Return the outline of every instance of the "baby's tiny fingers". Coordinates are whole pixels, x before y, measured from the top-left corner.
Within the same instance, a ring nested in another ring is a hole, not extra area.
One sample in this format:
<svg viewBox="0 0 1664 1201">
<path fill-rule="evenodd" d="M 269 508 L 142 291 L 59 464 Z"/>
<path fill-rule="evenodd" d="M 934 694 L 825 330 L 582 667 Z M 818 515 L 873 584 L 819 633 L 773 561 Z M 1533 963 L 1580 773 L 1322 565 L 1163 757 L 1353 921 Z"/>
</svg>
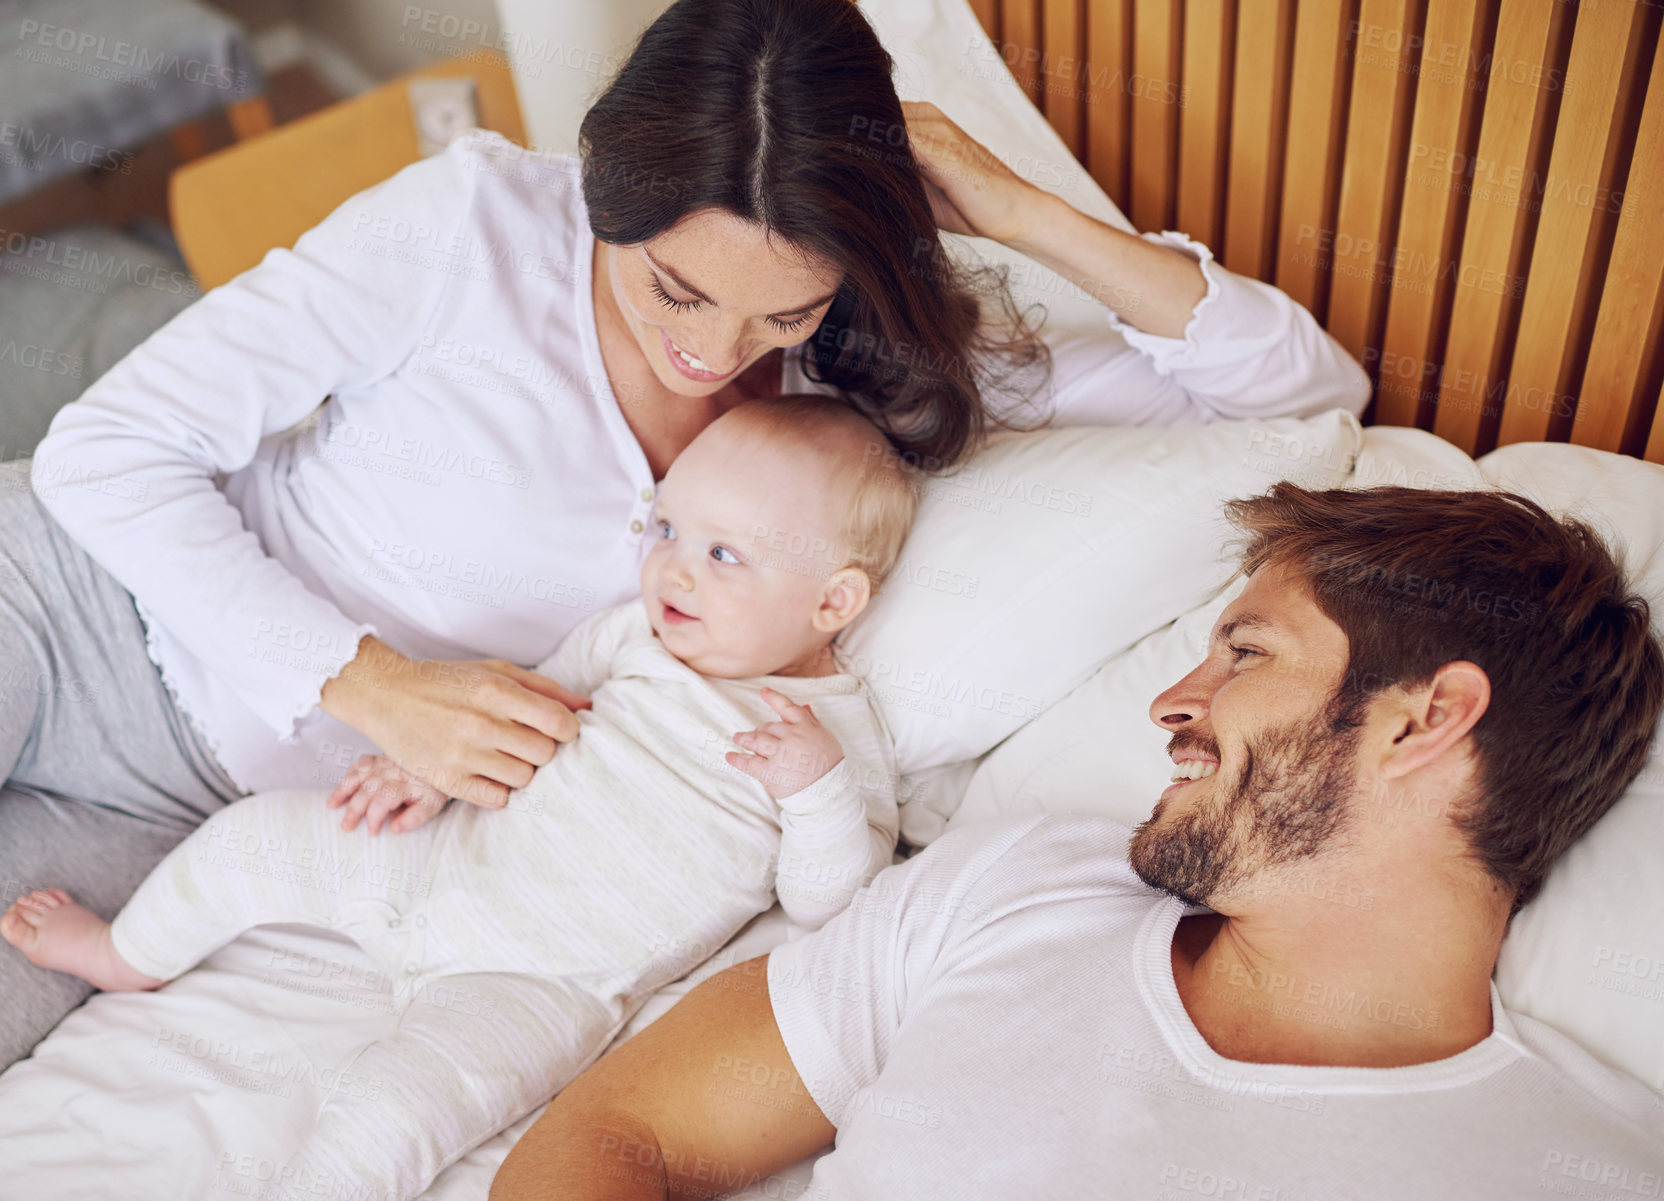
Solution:
<svg viewBox="0 0 1664 1201">
<path fill-rule="evenodd" d="M 329 807 L 336 807 L 345 801 L 358 787 L 366 782 L 376 770 L 381 761 L 379 756 L 365 755 L 359 757 L 346 771 L 328 800 Z"/>
<path fill-rule="evenodd" d="M 414 799 L 410 790 L 408 780 L 389 784 L 379 790 L 371 805 L 368 816 L 370 834 L 378 834 L 385 823 L 399 812 Z"/>
<path fill-rule="evenodd" d="M 765 687 L 761 691 L 761 696 L 776 712 L 782 720 L 794 723 L 803 719 L 803 707 L 798 705 L 774 689 Z"/>
<path fill-rule="evenodd" d="M 725 753 L 725 760 L 729 765 L 738 769 L 753 777 L 757 777 L 764 761 L 757 756 L 730 751 Z"/>
<path fill-rule="evenodd" d="M 350 768 L 326 799 L 326 807 L 336 808 L 347 801 L 362 781 L 362 776 L 356 774 Z"/>
<path fill-rule="evenodd" d="M 351 813 L 351 803 L 353 799 L 361 789 L 361 785 L 355 784 L 349 787 L 345 780 L 331 795 L 327 803 L 330 808 L 339 808 L 343 805 L 347 806 L 346 813 Z"/>
<path fill-rule="evenodd" d="M 372 800 L 372 794 L 368 787 L 361 787 L 353 796 L 347 805 L 341 828 L 346 831 L 354 830 L 364 816 Z"/>
<path fill-rule="evenodd" d="M 379 794 L 370 806 L 367 820 L 369 832 L 372 836 L 379 834 L 382 826 L 391 814 L 403 806 L 405 800 L 390 789 Z"/>
<path fill-rule="evenodd" d="M 410 802 L 403 811 L 396 815 L 390 824 L 389 829 L 394 832 L 407 832 L 423 824 L 438 814 L 448 798 L 432 796 Z"/>
</svg>

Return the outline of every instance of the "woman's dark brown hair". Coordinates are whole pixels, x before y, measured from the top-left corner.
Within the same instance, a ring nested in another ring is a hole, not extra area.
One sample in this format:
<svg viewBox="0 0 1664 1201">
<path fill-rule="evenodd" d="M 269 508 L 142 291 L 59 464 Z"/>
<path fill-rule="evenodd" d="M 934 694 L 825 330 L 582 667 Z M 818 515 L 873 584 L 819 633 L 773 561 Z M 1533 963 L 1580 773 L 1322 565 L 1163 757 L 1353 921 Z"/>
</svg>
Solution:
<svg viewBox="0 0 1664 1201">
<path fill-rule="evenodd" d="M 1434 491 L 1397 487 L 1315 492 L 1282 482 L 1262 496 L 1230 502 L 1227 514 L 1248 535 L 1243 567 L 1250 572 L 1271 563 L 1291 566 L 1304 578 L 1320 608 L 1350 640 L 1347 674 L 1333 703 L 1356 714 L 1382 688 L 1421 686 L 1442 664 L 1466 659 L 1490 677 L 1491 702 L 1472 730 L 1478 758 L 1476 793 L 1451 815 L 1487 872 L 1514 895 L 1514 912 L 1535 896 L 1552 862 L 1607 811 L 1642 768 L 1664 700 L 1664 653 L 1649 628 L 1649 602 L 1629 589 L 1622 568 L 1599 535 L 1582 521 L 1556 518 L 1527 498 L 1500 491 Z"/>
<path fill-rule="evenodd" d="M 978 445 L 993 417 L 983 393 L 1031 394 L 1046 366 L 1045 350 L 1016 312 L 1003 275 L 957 267 L 943 250 L 891 79 L 892 61 L 852 0 L 678 0 L 644 32 L 628 60 L 584 118 L 579 132 L 584 195 L 596 239 L 629 246 L 657 236 L 694 211 L 714 207 L 761 225 L 787 242 L 842 267 L 844 281 L 824 320 L 803 346 L 807 374 L 836 388 L 887 434 L 909 461 L 933 470 L 949 466 Z M 991 300 L 990 317 L 998 339 L 982 325 L 982 299 Z"/>
</svg>

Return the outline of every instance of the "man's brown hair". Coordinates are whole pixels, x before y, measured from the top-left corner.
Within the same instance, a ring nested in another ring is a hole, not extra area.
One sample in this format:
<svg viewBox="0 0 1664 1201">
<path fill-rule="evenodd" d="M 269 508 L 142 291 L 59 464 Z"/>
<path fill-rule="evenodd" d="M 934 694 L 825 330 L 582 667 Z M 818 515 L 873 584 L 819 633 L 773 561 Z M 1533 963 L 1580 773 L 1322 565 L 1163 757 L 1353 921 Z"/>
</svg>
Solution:
<svg viewBox="0 0 1664 1201">
<path fill-rule="evenodd" d="M 1480 666 L 1491 680 L 1492 701 L 1471 732 L 1478 755 L 1476 790 L 1451 814 L 1477 859 L 1513 896 L 1515 913 L 1537 893 L 1552 862 L 1606 812 L 1641 769 L 1664 699 L 1664 653 L 1649 628 L 1649 603 L 1629 588 L 1622 567 L 1599 535 L 1582 521 L 1555 518 L 1531 500 L 1499 490 L 1433 491 L 1401 487 L 1313 491 L 1284 482 L 1263 495 L 1228 503 L 1227 515 L 1245 534 L 1244 571 L 1277 563 L 1303 577 L 1319 608 L 1344 631 L 1350 645 L 1346 676 L 1334 699 L 1338 711 L 1356 713 L 1383 688 L 1422 686 L 1445 663 L 1464 659 Z"/>
</svg>

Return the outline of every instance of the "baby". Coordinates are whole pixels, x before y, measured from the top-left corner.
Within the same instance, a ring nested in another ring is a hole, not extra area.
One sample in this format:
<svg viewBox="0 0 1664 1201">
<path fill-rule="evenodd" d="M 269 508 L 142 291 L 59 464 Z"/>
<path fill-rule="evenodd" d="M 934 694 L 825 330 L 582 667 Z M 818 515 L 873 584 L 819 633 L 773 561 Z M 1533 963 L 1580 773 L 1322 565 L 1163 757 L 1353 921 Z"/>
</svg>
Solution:
<svg viewBox="0 0 1664 1201">
<path fill-rule="evenodd" d="M 593 699 L 579 730 L 501 811 L 457 803 L 418 829 L 377 837 L 337 822 L 318 791 L 258 793 L 220 811 L 168 855 L 110 924 L 51 889 L 23 896 L 0 920 L 0 933 L 38 965 L 78 975 L 106 990 L 159 988 L 253 925 L 299 921 L 347 933 L 384 967 L 402 1009 L 396 1031 L 362 1049 L 352 1069 L 379 1084 L 373 1101 L 334 1091 L 285 1179 L 297 1192 L 400 1197 L 418 1195 L 447 1164 L 551 1095 L 592 1061 L 651 992 L 690 970 L 778 897 L 795 922 L 819 926 L 893 857 L 898 825 L 893 749 L 863 683 L 834 662 L 831 640 L 861 612 L 897 559 L 917 505 L 917 492 L 875 427 L 827 398 L 788 397 L 738 406 L 707 427 L 675 461 L 657 496 L 658 537 L 641 568 L 642 599 L 588 617 L 536 670 Z"/>
</svg>

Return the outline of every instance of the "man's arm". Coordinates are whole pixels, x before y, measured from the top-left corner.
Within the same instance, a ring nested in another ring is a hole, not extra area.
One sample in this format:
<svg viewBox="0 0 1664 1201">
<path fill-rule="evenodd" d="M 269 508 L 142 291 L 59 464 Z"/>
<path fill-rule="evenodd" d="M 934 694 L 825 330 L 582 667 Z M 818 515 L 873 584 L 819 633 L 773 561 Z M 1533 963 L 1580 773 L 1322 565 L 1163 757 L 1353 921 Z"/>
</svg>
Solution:
<svg viewBox="0 0 1664 1201">
<path fill-rule="evenodd" d="M 830 1143 L 836 1131 L 810 1096 L 789 1055 L 774 1016 L 766 979 L 767 955 L 739 964 L 705 981 L 648 1028 L 593 1065 L 562 1092 L 510 1152 L 493 1182 L 489 1201 L 545 1201 L 549 1198 L 619 1201 L 638 1198 L 703 1198 L 732 1191 L 800 1160 Z"/>
</svg>

